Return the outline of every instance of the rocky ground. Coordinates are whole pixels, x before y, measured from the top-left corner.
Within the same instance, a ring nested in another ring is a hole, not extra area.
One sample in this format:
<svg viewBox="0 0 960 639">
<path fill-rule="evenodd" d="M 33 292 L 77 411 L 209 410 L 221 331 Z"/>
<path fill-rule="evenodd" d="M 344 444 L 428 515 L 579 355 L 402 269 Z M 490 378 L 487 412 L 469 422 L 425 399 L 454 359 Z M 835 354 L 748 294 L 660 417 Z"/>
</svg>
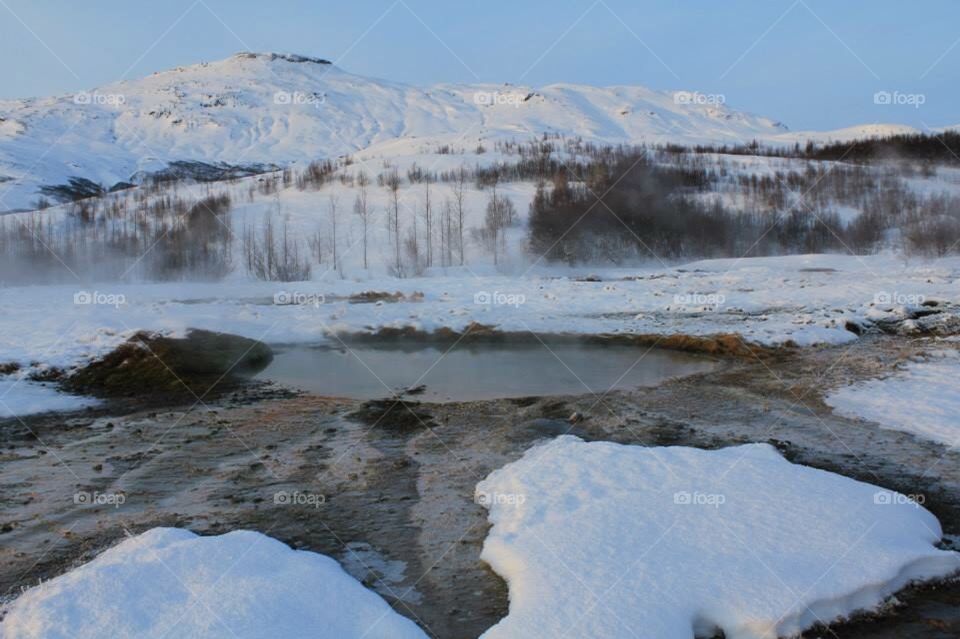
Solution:
<svg viewBox="0 0 960 639">
<path fill-rule="evenodd" d="M 444 404 L 361 402 L 292 394 L 262 386 L 251 386 L 211 400 L 147 409 L 128 398 L 82 414 L 43 416 L 0 422 L 0 591 L 6 597 L 88 559 L 123 536 L 157 526 L 180 526 L 208 535 L 239 528 L 257 530 L 297 547 L 332 555 L 435 637 L 474 638 L 507 613 L 507 586 L 478 559 L 487 526 L 485 509 L 474 501 L 474 485 L 492 470 L 518 458 L 535 441 L 567 432 L 586 438 L 650 445 L 724 446 L 752 441 L 771 441 L 790 459 L 926 498 L 926 507 L 939 517 L 949 538 L 960 535 L 960 453 L 914 437 L 834 415 L 821 399 L 827 389 L 883 373 L 930 346 L 929 340 L 875 335 L 845 346 L 728 358 L 716 371 L 651 388 L 599 396 L 535 398 Z M 960 636 L 960 583 L 907 591 L 886 614 L 812 631 L 810 637 L 939 639 Z"/>
</svg>

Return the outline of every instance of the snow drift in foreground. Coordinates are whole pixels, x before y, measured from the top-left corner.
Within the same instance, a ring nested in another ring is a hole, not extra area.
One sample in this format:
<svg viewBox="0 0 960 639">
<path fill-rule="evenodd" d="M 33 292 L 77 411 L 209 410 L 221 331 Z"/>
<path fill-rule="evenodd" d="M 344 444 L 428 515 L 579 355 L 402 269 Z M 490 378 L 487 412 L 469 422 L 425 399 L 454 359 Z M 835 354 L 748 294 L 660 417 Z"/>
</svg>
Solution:
<svg viewBox="0 0 960 639">
<path fill-rule="evenodd" d="M 791 464 L 766 444 L 754 444 L 713 451 L 679 447 L 647 448 L 602 442 L 586 443 L 569 435 L 530 450 L 522 459 L 494 472 L 477 486 L 477 497 L 490 508 L 492 527 L 481 557 L 510 583 L 510 614 L 483 636 L 487 639 L 539 636 L 608 638 L 641 636 L 662 639 L 689 639 L 722 630 L 729 639 L 773 639 L 794 634 L 820 621 L 829 622 L 854 611 L 872 609 L 910 581 L 948 576 L 960 568 L 960 555 L 934 548 L 942 533 L 936 517 L 903 496 L 824 471 Z"/>
<path fill-rule="evenodd" d="M 935 352 L 927 360 L 910 363 L 902 372 L 889 378 L 873 380 L 839 389 L 828 396 L 824 401 L 841 415 L 873 421 L 887 428 L 911 433 L 952 447 L 960 443 L 960 388 L 957 383 L 960 373 L 960 350 Z"/>
<path fill-rule="evenodd" d="M 0 627 L 0 636 L 21 639 L 42 637 L 46 639 L 157 638 L 161 637 L 246 639 L 250 638 L 423 639 L 426 635 L 411 621 L 394 612 L 386 602 L 344 572 L 334 559 L 319 554 L 293 550 L 284 544 L 256 532 L 238 531 L 215 537 L 200 537 L 183 529 L 157 528 L 121 543 L 85 565 L 29 591 L 14 602 Z"/>
</svg>

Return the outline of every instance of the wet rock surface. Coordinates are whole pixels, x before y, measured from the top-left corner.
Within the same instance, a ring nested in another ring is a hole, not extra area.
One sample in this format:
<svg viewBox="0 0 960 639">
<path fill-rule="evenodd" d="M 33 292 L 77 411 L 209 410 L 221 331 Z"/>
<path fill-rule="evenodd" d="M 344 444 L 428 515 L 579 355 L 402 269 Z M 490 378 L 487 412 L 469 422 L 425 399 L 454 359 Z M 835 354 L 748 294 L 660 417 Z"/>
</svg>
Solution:
<svg viewBox="0 0 960 639">
<path fill-rule="evenodd" d="M 386 400 L 368 403 L 279 393 L 255 386 L 200 406 L 133 412 L 130 404 L 114 403 L 111 411 L 0 421 L 0 594 L 13 597 L 20 589 L 64 572 L 124 537 L 157 526 L 181 526 L 206 535 L 240 528 L 256 530 L 298 547 L 331 555 L 434 637 L 458 638 L 476 637 L 507 613 L 507 586 L 478 559 L 488 528 L 485 509 L 474 500 L 474 485 L 493 470 L 520 457 L 535 442 L 567 433 L 590 439 L 645 445 L 684 445 L 713 448 L 754 441 L 772 442 L 792 461 L 822 468 L 913 495 L 923 494 L 926 507 L 939 517 L 947 535 L 960 535 L 960 453 L 906 434 L 834 415 L 821 399 L 830 388 L 891 372 L 897 365 L 938 342 L 869 335 L 850 347 L 792 350 L 777 357 L 731 359 L 720 370 L 634 391 L 592 395 L 438 404 Z M 808 637 L 939 639 L 960 636 L 960 584 L 948 583 L 900 593 L 901 604 L 882 614 L 810 631 Z"/>
</svg>

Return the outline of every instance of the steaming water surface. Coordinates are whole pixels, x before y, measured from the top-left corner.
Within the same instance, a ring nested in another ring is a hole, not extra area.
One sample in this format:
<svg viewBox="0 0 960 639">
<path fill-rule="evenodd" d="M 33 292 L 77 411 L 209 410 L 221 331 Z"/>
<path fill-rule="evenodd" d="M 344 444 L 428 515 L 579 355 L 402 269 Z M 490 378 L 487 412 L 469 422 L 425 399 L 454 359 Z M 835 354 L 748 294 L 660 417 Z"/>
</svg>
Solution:
<svg viewBox="0 0 960 639">
<path fill-rule="evenodd" d="M 565 344 L 542 345 L 492 344 L 402 346 L 375 344 L 351 345 L 347 347 L 277 347 L 273 362 L 256 377 L 316 394 L 361 399 L 380 398 L 418 386 L 425 385 L 418 398 L 435 402 L 480 400 L 517 397 L 586 394 L 601 395 L 607 391 L 657 385 L 668 379 L 710 371 L 717 363 L 705 357 L 661 349 L 621 345 Z"/>
</svg>

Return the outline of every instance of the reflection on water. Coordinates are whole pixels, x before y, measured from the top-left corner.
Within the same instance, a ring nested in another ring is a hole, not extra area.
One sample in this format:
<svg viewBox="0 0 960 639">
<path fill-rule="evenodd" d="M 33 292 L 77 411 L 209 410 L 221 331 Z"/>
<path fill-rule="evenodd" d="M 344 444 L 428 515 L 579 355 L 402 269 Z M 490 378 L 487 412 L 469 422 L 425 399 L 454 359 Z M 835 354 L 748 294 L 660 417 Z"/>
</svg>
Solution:
<svg viewBox="0 0 960 639">
<path fill-rule="evenodd" d="M 419 386 L 426 386 L 416 397 L 428 401 L 467 401 L 511 397 L 580 394 L 601 394 L 611 390 L 655 385 L 671 378 L 709 371 L 717 364 L 707 358 L 684 353 L 636 346 L 563 343 L 559 344 L 478 344 L 450 346 L 421 344 L 403 346 L 376 344 L 351 345 L 347 348 L 311 347 L 276 348 L 274 361 L 256 377 L 321 395 L 366 399 L 379 398 Z"/>
</svg>

